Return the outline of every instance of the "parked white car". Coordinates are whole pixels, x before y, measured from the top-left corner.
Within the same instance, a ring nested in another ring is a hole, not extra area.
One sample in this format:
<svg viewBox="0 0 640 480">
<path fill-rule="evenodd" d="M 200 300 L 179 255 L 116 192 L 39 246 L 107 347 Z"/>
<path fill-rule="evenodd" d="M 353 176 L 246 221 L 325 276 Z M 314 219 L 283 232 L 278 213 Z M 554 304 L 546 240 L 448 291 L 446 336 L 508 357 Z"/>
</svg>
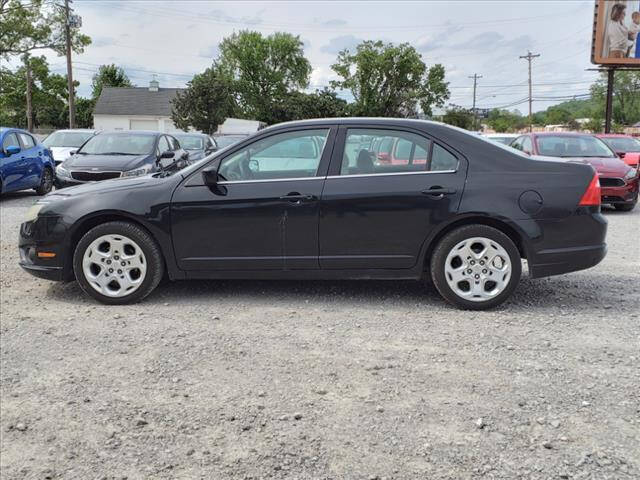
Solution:
<svg viewBox="0 0 640 480">
<path fill-rule="evenodd" d="M 509 133 L 495 133 L 493 134 L 484 134 L 484 136 L 490 140 L 507 145 L 508 145 L 516 138 L 521 134 Z"/>
<path fill-rule="evenodd" d="M 76 150 L 85 143 L 86 140 L 99 133 L 99 130 L 87 129 L 65 129 L 55 131 L 46 137 L 42 142 L 51 152 L 56 166 L 70 157 L 72 151 Z"/>
</svg>

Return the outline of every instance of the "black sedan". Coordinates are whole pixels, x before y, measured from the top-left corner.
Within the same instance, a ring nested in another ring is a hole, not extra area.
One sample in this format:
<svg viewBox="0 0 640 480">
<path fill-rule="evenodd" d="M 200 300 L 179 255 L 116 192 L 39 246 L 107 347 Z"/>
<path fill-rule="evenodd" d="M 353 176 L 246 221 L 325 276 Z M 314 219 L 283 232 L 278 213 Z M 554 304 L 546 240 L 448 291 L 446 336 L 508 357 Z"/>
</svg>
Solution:
<svg viewBox="0 0 640 480">
<path fill-rule="evenodd" d="M 503 303 L 517 287 L 521 274 L 521 259 L 527 259 L 531 277 L 554 275 L 592 267 L 606 255 L 606 220 L 601 216 L 598 180 L 590 165 L 537 159 L 456 128 L 425 121 L 353 118 L 303 121 L 274 126 L 182 170 L 86 185 L 48 195 L 31 209 L 19 235 L 20 265 L 31 274 L 53 280 L 77 280 L 84 291 L 105 304 L 121 304 L 140 300 L 151 293 L 166 273 L 169 279 L 422 279 L 429 276 L 444 299 L 464 309 L 484 309 Z M 383 141 L 394 146 L 390 156 L 380 159 L 371 148 Z"/>
<path fill-rule="evenodd" d="M 137 177 L 169 168 L 182 168 L 188 164 L 188 154 L 173 136 L 157 132 L 133 131 L 103 133 L 93 136 L 88 140 L 65 161 L 56 167 L 57 186 L 64 187 L 89 182 L 125 177 Z"/>
<path fill-rule="evenodd" d="M 189 162 L 191 163 L 197 161 L 218 150 L 218 147 L 215 141 L 208 135 L 200 133 L 173 133 L 174 137 L 178 139 L 181 147 L 189 153 Z"/>
</svg>

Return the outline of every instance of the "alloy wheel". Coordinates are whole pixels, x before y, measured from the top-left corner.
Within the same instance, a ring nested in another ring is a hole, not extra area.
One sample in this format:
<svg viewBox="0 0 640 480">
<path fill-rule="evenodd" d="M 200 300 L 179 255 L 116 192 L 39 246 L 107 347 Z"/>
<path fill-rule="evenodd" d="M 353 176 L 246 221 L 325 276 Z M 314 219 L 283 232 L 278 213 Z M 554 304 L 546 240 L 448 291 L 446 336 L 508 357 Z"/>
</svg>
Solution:
<svg viewBox="0 0 640 480">
<path fill-rule="evenodd" d="M 464 240 L 455 245 L 448 254 L 445 263 L 445 277 L 449 286 L 456 295 L 467 300 L 477 302 L 486 301 L 497 296 L 508 286 L 512 271 L 510 258 L 506 250 L 497 241 L 483 237 L 472 237 Z"/>
<path fill-rule="evenodd" d="M 147 262 L 143 251 L 137 243 L 124 235 L 111 234 L 101 236 L 94 240 L 86 249 L 83 256 L 82 265 L 84 275 L 88 283 L 98 292 L 104 295 L 117 298 L 129 295 L 138 289 L 142 284 L 145 278 L 147 270 Z"/>
</svg>

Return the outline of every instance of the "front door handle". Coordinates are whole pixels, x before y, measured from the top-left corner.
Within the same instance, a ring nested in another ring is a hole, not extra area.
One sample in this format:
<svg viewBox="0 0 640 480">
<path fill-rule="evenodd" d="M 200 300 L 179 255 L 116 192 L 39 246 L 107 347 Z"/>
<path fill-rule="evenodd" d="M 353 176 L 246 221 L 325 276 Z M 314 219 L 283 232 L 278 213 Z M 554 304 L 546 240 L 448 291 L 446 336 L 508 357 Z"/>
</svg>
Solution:
<svg viewBox="0 0 640 480">
<path fill-rule="evenodd" d="M 280 200 L 285 200 L 289 201 L 293 203 L 301 203 L 307 201 L 311 201 L 316 200 L 317 196 L 306 194 L 300 194 L 296 192 L 288 194 L 284 196 L 279 197 Z"/>
<path fill-rule="evenodd" d="M 452 195 L 456 193 L 456 189 L 452 189 L 444 188 L 439 186 L 435 186 L 420 192 L 423 194 L 441 197 L 445 195 Z"/>
</svg>

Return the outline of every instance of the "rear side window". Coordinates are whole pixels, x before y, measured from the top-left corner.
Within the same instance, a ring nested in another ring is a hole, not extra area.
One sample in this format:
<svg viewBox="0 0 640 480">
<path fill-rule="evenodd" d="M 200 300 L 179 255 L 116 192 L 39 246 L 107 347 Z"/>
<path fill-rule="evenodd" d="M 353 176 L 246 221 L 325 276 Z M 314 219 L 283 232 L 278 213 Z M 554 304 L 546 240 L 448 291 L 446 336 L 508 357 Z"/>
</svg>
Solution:
<svg viewBox="0 0 640 480">
<path fill-rule="evenodd" d="M 17 137 L 15 133 L 8 133 L 4 138 L 2 145 L 3 150 L 5 150 L 9 147 L 11 146 L 15 146 L 20 147 L 20 144 Z"/>
<path fill-rule="evenodd" d="M 452 171 L 457 169 L 458 161 L 456 157 L 448 151 L 436 143 L 434 143 L 431 161 L 431 171 L 445 171 L 452 170 Z"/>
<path fill-rule="evenodd" d="M 28 134 L 20 133 L 20 138 L 25 149 L 31 148 L 35 146 L 35 142 L 33 138 L 29 135 Z"/>
<path fill-rule="evenodd" d="M 425 171 L 431 142 L 428 138 L 409 132 L 379 129 L 348 129 L 340 175 L 413 172 L 417 171 Z"/>
</svg>

